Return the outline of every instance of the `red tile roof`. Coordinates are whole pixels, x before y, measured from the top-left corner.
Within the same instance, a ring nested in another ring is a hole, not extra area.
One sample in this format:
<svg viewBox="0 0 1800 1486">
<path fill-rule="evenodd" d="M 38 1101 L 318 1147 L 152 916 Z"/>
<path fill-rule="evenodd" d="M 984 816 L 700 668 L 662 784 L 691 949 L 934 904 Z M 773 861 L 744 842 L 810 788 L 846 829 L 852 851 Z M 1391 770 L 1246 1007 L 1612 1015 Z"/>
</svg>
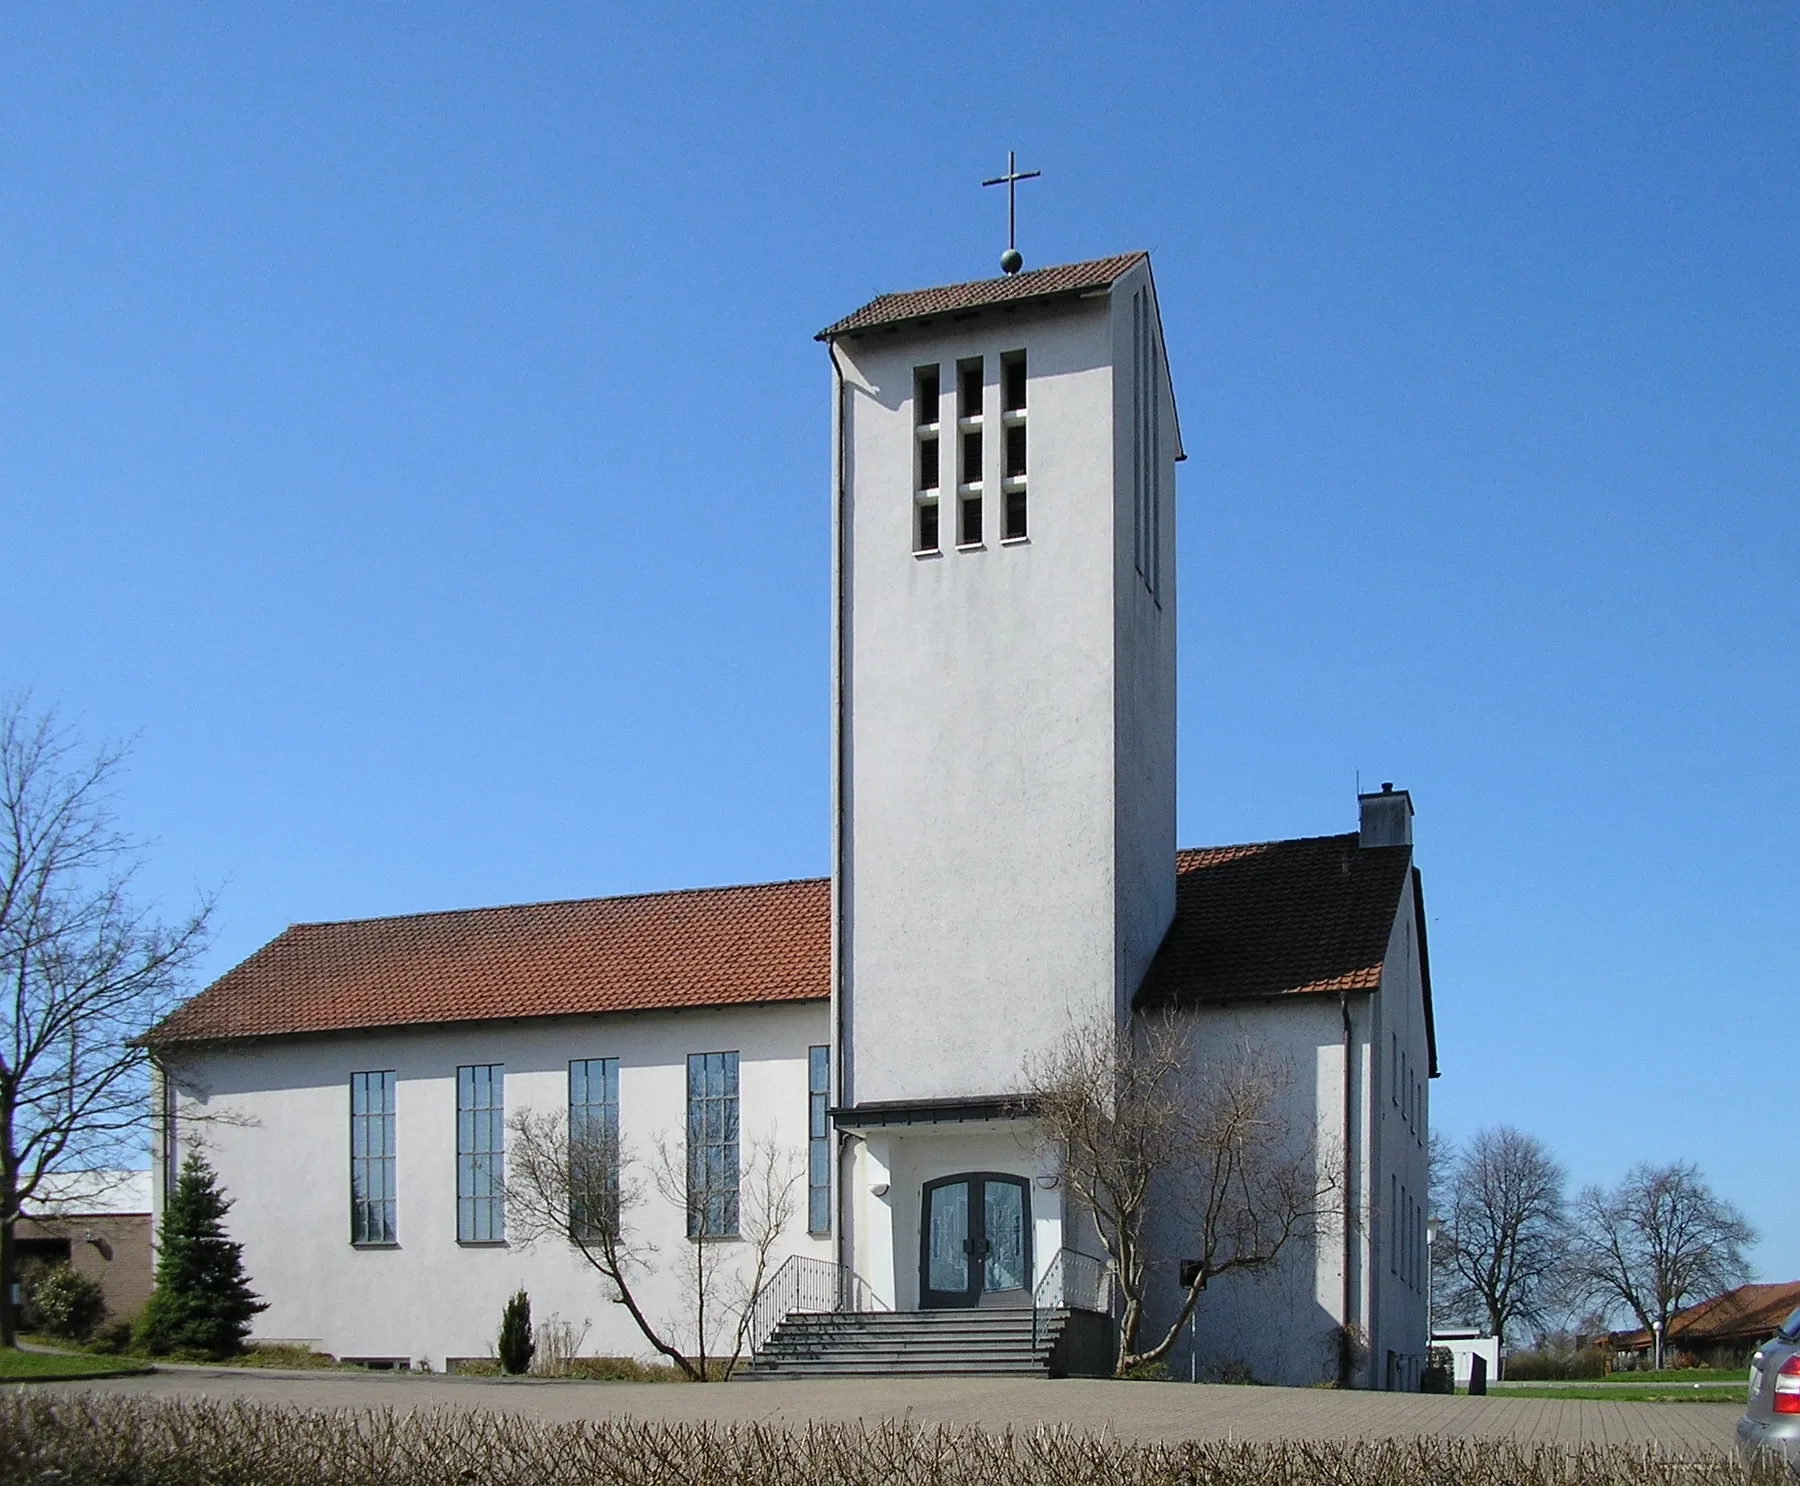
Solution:
<svg viewBox="0 0 1800 1486">
<path fill-rule="evenodd" d="M 1402 890 L 1412 866 L 1410 846 L 1362 847 L 1356 832 L 1342 835 L 1183 851 L 1177 854 L 1176 917 L 1137 995 L 1140 1009 L 1252 997 L 1377 989 Z"/>
<path fill-rule="evenodd" d="M 292 926 L 167 1017 L 148 1037 L 153 1044 L 432 1023 L 828 999 L 829 993 L 829 885 L 823 878 L 776 883 Z"/>
<path fill-rule="evenodd" d="M 822 1000 L 830 997 L 829 883 L 809 880 L 292 926 L 162 1021 L 148 1039 L 159 1044 L 439 1023 Z M 1178 852 L 1176 919 L 1138 995 L 1140 1007 L 1240 997 L 1375 988 L 1411 857 L 1408 847 L 1363 848 L 1349 835 Z"/>
<path fill-rule="evenodd" d="M 1148 255 L 1139 251 L 1079 263 L 1056 266 L 990 279 L 880 296 L 818 333 L 817 339 L 823 340 L 876 327 L 997 305 L 1017 303 L 1109 286 Z"/>
<path fill-rule="evenodd" d="M 1800 1281 L 1780 1283 L 1747 1284 L 1687 1307 L 1670 1318 L 1664 1345 L 1701 1345 L 1765 1340 L 1775 1334 L 1789 1315 L 1800 1308 Z M 1646 1329 L 1612 1335 L 1613 1343 L 1621 1350 L 1649 1350 L 1653 1339 Z"/>
</svg>

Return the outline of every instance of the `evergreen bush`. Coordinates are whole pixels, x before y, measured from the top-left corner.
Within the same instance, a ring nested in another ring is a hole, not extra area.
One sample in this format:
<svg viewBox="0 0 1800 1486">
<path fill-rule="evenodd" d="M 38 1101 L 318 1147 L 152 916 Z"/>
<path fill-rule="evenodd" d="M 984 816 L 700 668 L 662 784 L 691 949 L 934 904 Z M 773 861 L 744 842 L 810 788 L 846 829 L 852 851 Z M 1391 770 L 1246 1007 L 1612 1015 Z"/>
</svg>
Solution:
<svg viewBox="0 0 1800 1486">
<path fill-rule="evenodd" d="M 525 1374 L 529 1369 L 536 1347 L 533 1334 L 529 1296 L 525 1290 L 520 1289 L 511 1296 L 504 1309 L 496 1348 L 503 1372 L 515 1375 Z"/>
<path fill-rule="evenodd" d="M 100 1283 L 66 1263 L 60 1263 L 42 1271 L 31 1284 L 29 1296 L 37 1324 L 47 1334 L 65 1339 L 86 1342 L 107 1314 L 104 1294 Z"/>
<path fill-rule="evenodd" d="M 199 1354 L 216 1360 L 239 1352 L 254 1316 L 267 1308 L 250 1289 L 242 1267 L 242 1246 L 226 1237 L 223 1221 L 232 1204 L 218 1188 L 216 1173 L 198 1152 L 191 1152 L 183 1163 L 174 1192 L 166 1200 L 160 1234 L 154 1288 L 134 1330 L 134 1345 L 154 1355 L 174 1353 Z"/>
</svg>

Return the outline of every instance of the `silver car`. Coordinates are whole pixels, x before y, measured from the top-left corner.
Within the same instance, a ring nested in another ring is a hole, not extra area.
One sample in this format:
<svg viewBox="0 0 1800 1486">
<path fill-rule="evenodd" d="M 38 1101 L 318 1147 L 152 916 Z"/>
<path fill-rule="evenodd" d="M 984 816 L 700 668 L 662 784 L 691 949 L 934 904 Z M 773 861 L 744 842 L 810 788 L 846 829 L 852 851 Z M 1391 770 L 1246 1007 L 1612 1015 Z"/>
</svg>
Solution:
<svg viewBox="0 0 1800 1486">
<path fill-rule="evenodd" d="M 1759 1348 L 1752 1359 L 1749 1377 L 1748 1407 L 1737 1428 L 1738 1447 L 1747 1459 L 1768 1453 L 1783 1457 L 1790 1466 L 1800 1470 L 1800 1308 L 1791 1313 L 1776 1336 Z"/>
</svg>

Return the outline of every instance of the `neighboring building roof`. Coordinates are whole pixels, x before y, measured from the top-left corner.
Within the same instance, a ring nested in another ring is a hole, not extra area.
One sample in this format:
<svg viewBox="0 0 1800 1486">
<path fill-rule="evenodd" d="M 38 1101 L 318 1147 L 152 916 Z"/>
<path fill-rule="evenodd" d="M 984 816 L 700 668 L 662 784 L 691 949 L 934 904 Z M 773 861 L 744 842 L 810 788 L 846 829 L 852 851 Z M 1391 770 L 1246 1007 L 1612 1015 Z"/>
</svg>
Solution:
<svg viewBox="0 0 1800 1486">
<path fill-rule="evenodd" d="M 1050 267 L 985 280 L 882 295 L 818 333 L 816 339 L 825 340 L 874 328 L 1005 304 L 1013 304 L 1108 287 L 1148 255 L 1139 251 L 1084 262 Z"/>
<path fill-rule="evenodd" d="M 1377 989 L 1401 894 L 1412 866 L 1410 846 L 1362 847 L 1356 833 L 1178 852 L 1175 918 L 1137 995 L 1141 1010 L 1273 996 Z"/>
<path fill-rule="evenodd" d="M 50 1174 L 44 1178 L 28 1205 L 28 1212 L 35 1217 L 87 1216 L 146 1213 L 152 1212 L 151 1172 L 147 1170 L 92 1170 Z"/>
<path fill-rule="evenodd" d="M 829 997 L 829 885 L 823 878 L 796 881 L 292 926 L 159 1023 L 147 1037 L 151 1045 L 434 1023 L 820 1000 Z"/>
<path fill-rule="evenodd" d="M 1671 1316 L 1664 1338 L 1665 1346 L 1700 1345 L 1763 1340 L 1775 1334 L 1788 1316 L 1800 1307 L 1800 1281 L 1780 1283 L 1747 1284 L 1702 1301 Z M 1612 1344 L 1621 1351 L 1648 1351 L 1654 1339 L 1647 1329 L 1612 1334 Z"/>
</svg>

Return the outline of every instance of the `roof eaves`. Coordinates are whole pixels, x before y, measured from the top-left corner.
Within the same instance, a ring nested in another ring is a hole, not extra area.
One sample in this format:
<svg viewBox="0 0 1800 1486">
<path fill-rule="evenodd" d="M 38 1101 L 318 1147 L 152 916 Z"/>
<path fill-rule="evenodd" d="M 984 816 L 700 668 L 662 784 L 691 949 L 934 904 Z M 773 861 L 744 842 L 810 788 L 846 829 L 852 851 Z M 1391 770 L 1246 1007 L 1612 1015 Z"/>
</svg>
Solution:
<svg viewBox="0 0 1800 1486">
<path fill-rule="evenodd" d="M 277 1038 L 330 1037 L 359 1032 L 374 1033 L 421 1031 L 444 1026 L 463 1027 L 592 1018 L 817 1004 L 829 1000 L 829 991 L 748 998 L 722 998 L 611 1007 L 502 1014 L 484 1012 L 472 1015 L 442 1014 L 428 1018 L 412 1017 L 389 1021 L 364 1020 L 321 1023 L 317 1025 L 213 1034 L 205 1032 L 159 1036 L 157 1027 L 136 1039 L 153 1054 L 162 1049 L 224 1046 L 236 1044 L 262 1044 Z"/>
</svg>

